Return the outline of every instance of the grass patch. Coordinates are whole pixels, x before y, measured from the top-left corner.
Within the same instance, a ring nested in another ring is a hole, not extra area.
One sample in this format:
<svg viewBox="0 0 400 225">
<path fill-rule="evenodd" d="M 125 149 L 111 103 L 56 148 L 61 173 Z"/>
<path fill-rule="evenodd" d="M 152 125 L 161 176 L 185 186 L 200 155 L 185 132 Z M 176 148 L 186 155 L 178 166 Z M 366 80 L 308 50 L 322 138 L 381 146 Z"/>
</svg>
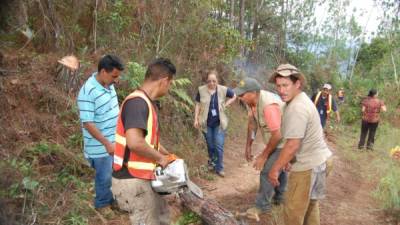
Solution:
<svg viewBox="0 0 400 225">
<path fill-rule="evenodd" d="M 67 148 L 61 144 L 54 143 L 48 140 L 44 140 L 24 146 L 17 156 L 11 156 L 0 162 L 0 171 L 2 171 L 2 177 L 0 177 L 0 184 L 2 188 L 0 191 L 0 200 L 4 200 L 8 202 L 8 208 L 4 210 L 3 215 L 10 219 L 10 224 L 31 224 L 35 220 L 39 224 L 88 224 L 88 220 L 92 213 L 86 209 L 92 198 L 93 181 L 91 177 L 94 172 L 85 165 L 85 161 L 81 153 L 75 153 L 81 149 L 71 148 Z"/>
<path fill-rule="evenodd" d="M 178 219 L 176 223 L 172 224 L 175 225 L 200 225 L 202 224 L 201 219 L 197 214 L 191 211 L 185 211 Z"/>
<path fill-rule="evenodd" d="M 374 197 L 380 200 L 382 204 L 384 209 L 388 210 L 391 214 L 395 216 L 397 220 L 400 220 L 400 168 L 398 164 L 391 163 L 388 168 L 388 169 L 384 175 L 380 180 L 376 189 L 373 193 Z"/>
<path fill-rule="evenodd" d="M 88 219 L 82 216 L 80 211 L 71 211 L 64 217 L 63 222 L 66 225 L 88 225 L 89 223 Z"/>
<path fill-rule="evenodd" d="M 376 184 L 376 189 L 370 194 L 380 201 L 381 207 L 399 220 L 400 216 L 400 163 L 393 160 L 390 156 L 390 149 L 399 144 L 400 129 L 391 126 L 389 123 L 381 123 L 378 128 L 374 147 L 374 151 L 366 151 L 364 150 L 360 152 L 357 148 L 360 132 L 360 127 L 355 126 L 338 128 L 337 137 L 337 147 L 340 152 L 342 152 L 345 158 L 351 161 L 360 167 L 360 175 L 365 179 Z"/>
</svg>

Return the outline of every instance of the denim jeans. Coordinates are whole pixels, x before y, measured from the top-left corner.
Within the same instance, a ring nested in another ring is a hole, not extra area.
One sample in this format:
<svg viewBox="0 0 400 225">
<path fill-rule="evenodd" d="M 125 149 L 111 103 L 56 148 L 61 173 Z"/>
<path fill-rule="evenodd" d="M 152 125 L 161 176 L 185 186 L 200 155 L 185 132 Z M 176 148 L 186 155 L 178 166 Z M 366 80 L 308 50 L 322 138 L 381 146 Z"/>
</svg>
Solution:
<svg viewBox="0 0 400 225">
<path fill-rule="evenodd" d="M 203 133 L 206 140 L 208 150 L 209 162 L 210 164 L 214 165 L 215 172 L 219 172 L 223 171 L 223 161 L 224 145 L 225 131 L 221 130 L 219 125 L 218 127 L 210 128 L 212 127 L 207 127 L 207 133 Z"/>
<path fill-rule="evenodd" d="M 319 114 L 322 128 L 325 128 L 327 119 L 327 115 L 325 114 Z"/>
<path fill-rule="evenodd" d="M 271 198 L 279 202 L 283 201 L 283 194 L 285 190 L 287 183 L 287 172 L 281 172 L 278 179 L 280 183 L 276 188 L 268 181 L 268 174 L 273 165 L 279 156 L 281 149 L 276 149 L 270 155 L 263 168 L 260 174 L 260 185 L 258 193 L 256 197 L 256 207 L 263 211 L 267 211 L 271 210 Z"/>
<path fill-rule="evenodd" d="M 95 190 L 96 194 L 95 198 L 94 203 L 95 208 L 101 208 L 112 204 L 113 200 L 113 196 L 111 190 L 112 165 L 113 160 L 113 156 L 105 156 L 107 157 L 95 158 L 89 158 L 88 160 L 91 167 L 95 169 Z"/>
</svg>

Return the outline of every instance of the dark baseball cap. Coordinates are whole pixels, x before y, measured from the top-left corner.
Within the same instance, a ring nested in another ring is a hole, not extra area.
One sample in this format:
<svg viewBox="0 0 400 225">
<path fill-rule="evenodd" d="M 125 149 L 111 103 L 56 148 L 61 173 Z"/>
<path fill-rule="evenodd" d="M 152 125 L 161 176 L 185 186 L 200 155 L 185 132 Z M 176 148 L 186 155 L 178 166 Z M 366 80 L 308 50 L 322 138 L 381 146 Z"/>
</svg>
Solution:
<svg viewBox="0 0 400 225">
<path fill-rule="evenodd" d="M 236 88 L 233 89 L 234 93 L 238 96 L 239 96 L 246 93 L 246 92 L 255 91 L 259 91 L 261 90 L 261 86 L 259 82 L 255 79 L 254 78 L 246 77 L 239 82 Z"/>
</svg>

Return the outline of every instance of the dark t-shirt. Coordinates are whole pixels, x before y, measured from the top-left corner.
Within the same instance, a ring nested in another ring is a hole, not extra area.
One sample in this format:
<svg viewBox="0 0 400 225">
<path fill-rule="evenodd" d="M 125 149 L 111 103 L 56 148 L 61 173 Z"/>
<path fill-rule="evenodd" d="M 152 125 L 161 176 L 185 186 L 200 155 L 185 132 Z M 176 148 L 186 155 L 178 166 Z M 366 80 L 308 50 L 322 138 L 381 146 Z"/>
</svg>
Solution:
<svg viewBox="0 0 400 225">
<path fill-rule="evenodd" d="M 122 109 L 121 114 L 121 119 L 125 129 L 125 131 L 132 128 L 139 128 L 143 130 L 145 136 L 147 133 L 147 122 L 149 111 L 146 101 L 142 98 L 136 97 L 125 102 Z M 128 172 L 127 167 L 123 165 L 121 170 L 117 171 L 113 171 L 112 176 L 120 179 L 133 178 L 133 176 Z M 129 150 L 126 146 L 124 159 L 124 163 L 128 161 L 129 155 Z"/>
<path fill-rule="evenodd" d="M 207 126 L 212 128 L 216 127 L 220 125 L 219 114 L 218 99 L 217 90 L 215 93 L 211 95 L 210 99 L 210 103 L 207 120 Z M 227 90 L 226 97 L 231 98 L 234 96 L 234 93 L 232 89 L 228 88 Z M 195 99 L 197 101 L 195 102 L 200 102 L 200 93 L 198 92 Z M 212 112 L 213 108 L 216 112 L 216 113 L 213 117 Z"/>
</svg>

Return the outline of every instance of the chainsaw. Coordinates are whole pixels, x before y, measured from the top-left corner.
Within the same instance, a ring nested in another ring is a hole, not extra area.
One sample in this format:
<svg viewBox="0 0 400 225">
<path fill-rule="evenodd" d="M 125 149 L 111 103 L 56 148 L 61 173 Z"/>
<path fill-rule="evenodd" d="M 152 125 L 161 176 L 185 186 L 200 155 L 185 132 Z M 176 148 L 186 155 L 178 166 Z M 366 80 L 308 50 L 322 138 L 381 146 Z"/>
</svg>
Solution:
<svg viewBox="0 0 400 225">
<path fill-rule="evenodd" d="M 160 167 L 161 166 L 156 167 L 154 174 L 156 179 L 151 181 L 151 185 L 154 191 L 160 194 L 168 194 L 175 193 L 188 190 L 198 197 L 202 199 L 203 197 L 203 193 L 200 187 L 199 187 L 189 179 L 187 167 L 183 159 L 176 159 L 170 163 L 164 168 Z"/>
</svg>

